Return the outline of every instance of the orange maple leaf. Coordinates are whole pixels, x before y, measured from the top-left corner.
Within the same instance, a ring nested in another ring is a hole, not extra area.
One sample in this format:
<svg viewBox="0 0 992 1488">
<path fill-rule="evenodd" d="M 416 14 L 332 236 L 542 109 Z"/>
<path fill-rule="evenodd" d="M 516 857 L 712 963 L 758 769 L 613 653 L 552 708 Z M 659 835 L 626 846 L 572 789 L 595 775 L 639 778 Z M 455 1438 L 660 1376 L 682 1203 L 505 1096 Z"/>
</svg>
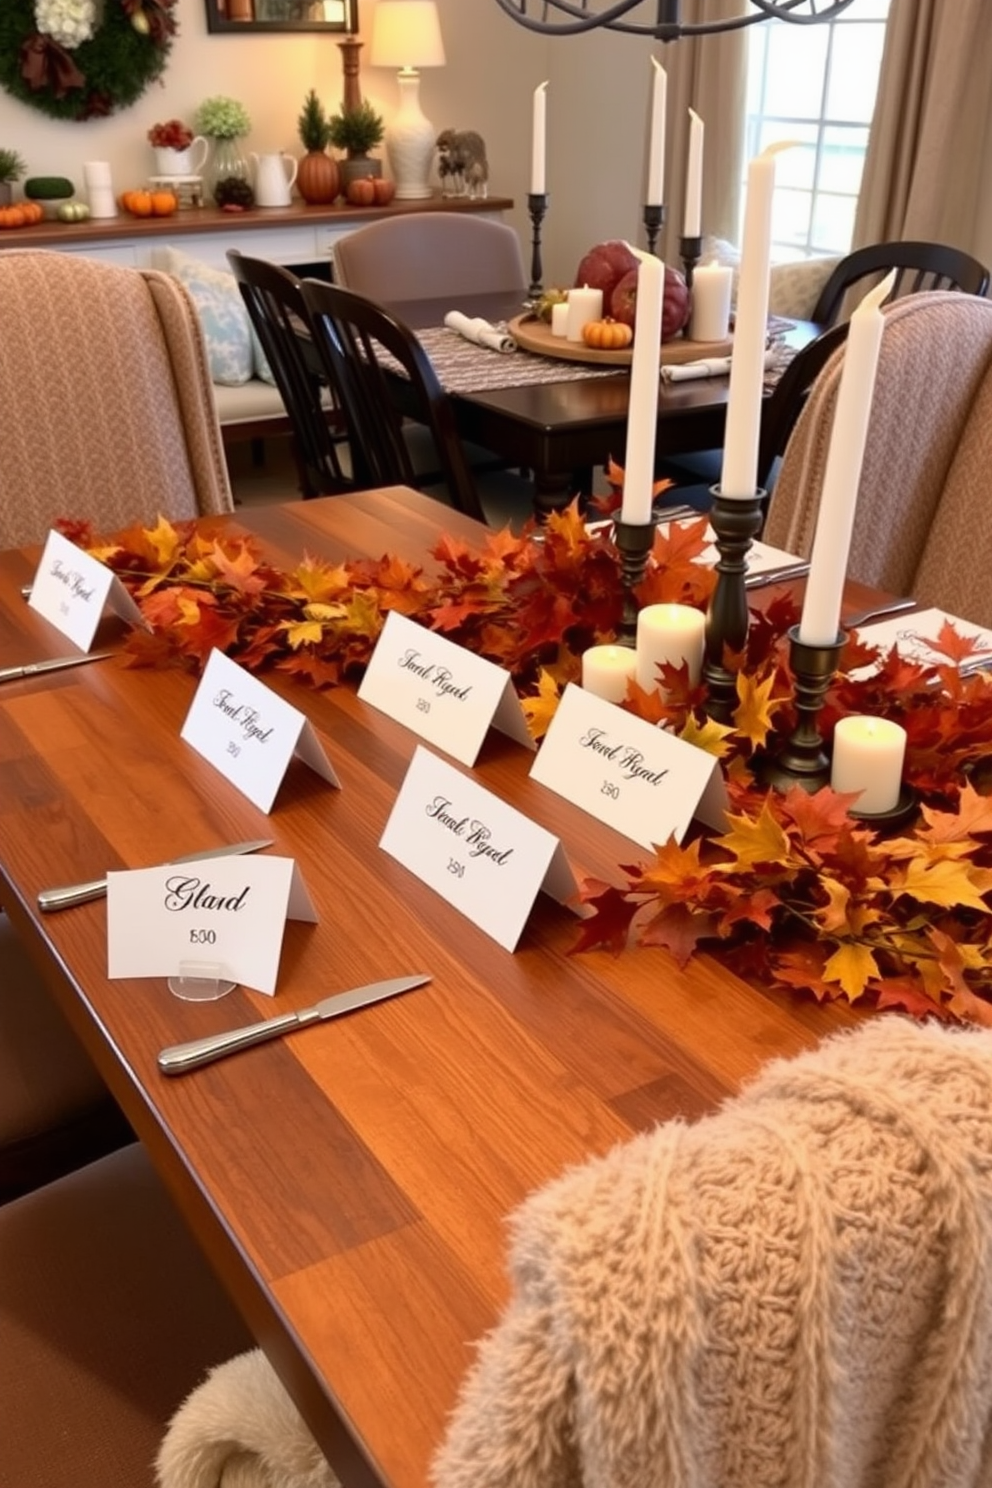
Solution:
<svg viewBox="0 0 992 1488">
<path fill-rule="evenodd" d="M 231 557 L 219 542 L 215 542 L 210 555 L 218 576 L 224 580 L 235 590 L 248 595 L 261 593 L 266 588 L 266 580 L 264 574 L 260 573 L 257 555 L 246 545 L 240 545 Z"/>
<path fill-rule="evenodd" d="M 773 813 L 769 797 L 764 800 L 757 818 L 744 815 L 727 815 L 732 829 L 715 839 L 715 845 L 729 854 L 733 860 L 730 864 L 718 865 L 721 872 L 738 872 L 760 864 L 776 864 L 785 867 L 790 855 L 790 842 L 782 826 Z"/>
</svg>

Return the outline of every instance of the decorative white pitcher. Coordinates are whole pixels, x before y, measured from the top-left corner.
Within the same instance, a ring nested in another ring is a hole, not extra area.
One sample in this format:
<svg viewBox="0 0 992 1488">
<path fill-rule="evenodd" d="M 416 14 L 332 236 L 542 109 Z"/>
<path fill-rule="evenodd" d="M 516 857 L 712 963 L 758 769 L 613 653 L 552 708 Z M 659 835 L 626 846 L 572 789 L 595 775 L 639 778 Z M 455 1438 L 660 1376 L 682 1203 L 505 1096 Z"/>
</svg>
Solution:
<svg viewBox="0 0 992 1488">
<path fill-rule="evenodd" d="M 254 152 L 249 153 L 255 169 L 254 189 L 257 207 L 285 207 L 291 204 L 291 189 L 296 179 L 298 164 L 296 159 L 284 152 L 258 155 Z"/>
<path fill-rule="evenodd" d="M 209 150 L 209 142 L 204 136 L 196 136 L 188 147 L 181 150 L 165 147 L 155 147 L 156 167 L 158 175 L 179 177 L 186 176 L 198 176 L 202 170 Z"/>
</svg>

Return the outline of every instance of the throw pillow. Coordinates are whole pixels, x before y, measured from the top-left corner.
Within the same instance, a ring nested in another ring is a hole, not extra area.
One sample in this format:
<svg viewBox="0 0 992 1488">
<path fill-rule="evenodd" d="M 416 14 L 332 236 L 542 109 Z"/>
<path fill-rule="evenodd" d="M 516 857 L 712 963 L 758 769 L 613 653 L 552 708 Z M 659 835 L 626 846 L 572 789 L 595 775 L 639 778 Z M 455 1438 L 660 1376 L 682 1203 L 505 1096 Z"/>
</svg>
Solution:
<svg viewBox="0 0 992 1488">
<path fill-rule="evenodd" d="M 274 379 L 256 335 L 236 281 L 231 273 L 214 267 L 172 247 L 156 250 L 155 265 L 180 280 L 190 292 L 197 310 L 205 338 L 212 381 L 224 386 L 241 386 L 256 376 L 274 386 Z"/>
</svg>

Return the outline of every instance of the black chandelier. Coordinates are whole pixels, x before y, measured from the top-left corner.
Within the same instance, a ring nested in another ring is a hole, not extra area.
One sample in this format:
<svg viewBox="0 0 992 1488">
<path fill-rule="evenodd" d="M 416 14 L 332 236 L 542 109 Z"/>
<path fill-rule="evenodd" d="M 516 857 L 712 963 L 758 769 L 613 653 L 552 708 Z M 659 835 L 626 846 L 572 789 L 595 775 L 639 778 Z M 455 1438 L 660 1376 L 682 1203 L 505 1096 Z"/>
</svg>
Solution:
<svg viewBox="0 0 992 1488">
<path fill-rule="evenodd" d="M 543 35 L 574 35 L 601 29 L 646 36 L 665 43 L 686 35 L 713 34 L 737 29 L 769 19 L 778 19 L 795 24 L 811 25 L 830 20 L 851 5 L 854 0 L 749 0 L 756 13 L 707 22 L 683 23 L 681 19 L 681 0 L 615 0 L 605 4 L 590 0 L 495 0 L 498 6 L 522 26 Z M 655 20 L 626 18 L 640 7 L 655 9 Z"/>
</svg>

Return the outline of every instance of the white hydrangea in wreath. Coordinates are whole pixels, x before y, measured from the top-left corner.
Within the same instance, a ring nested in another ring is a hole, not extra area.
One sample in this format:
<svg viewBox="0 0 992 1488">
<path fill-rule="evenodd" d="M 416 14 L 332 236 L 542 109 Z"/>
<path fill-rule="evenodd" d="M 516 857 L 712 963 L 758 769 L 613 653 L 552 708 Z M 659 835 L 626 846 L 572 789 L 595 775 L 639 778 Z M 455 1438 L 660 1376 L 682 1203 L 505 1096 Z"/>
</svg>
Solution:
<svg viewBox="0 0 992 1488">
<path fill-rule="evenodd" d="M 92 39 L 97 26 L 97 0 L 35 0 L 35 17 L 38 33 L 47 34 L 64 47 L 71 50 Z"/>
</svg>

